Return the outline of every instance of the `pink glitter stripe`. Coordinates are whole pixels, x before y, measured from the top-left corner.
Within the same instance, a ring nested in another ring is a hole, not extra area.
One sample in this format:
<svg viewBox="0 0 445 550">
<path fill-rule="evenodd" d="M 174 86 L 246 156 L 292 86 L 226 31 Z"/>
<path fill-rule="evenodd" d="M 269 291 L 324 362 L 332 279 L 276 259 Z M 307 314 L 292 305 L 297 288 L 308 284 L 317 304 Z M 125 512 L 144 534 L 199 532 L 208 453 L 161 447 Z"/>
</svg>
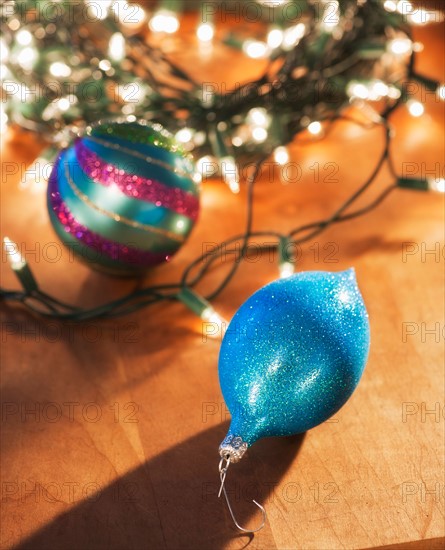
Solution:
<svg viewBox="0 0 445 550">
<path fill-rule="evenodd" d="M 159 253 L 140 250 L 132 246 L 111 241 L 92 231 L 78 222 L 74 217 L 70 210 L 64 202 L 58 189 L 58 169 L 59 159 L 55 165 L 48 184 L 49 199 L 51 208 L 64 228 L 64 230 L 89 248 L 94 250 L 106 256 L 112 260 L 138 266 L 148 267 L 156 265 L 169 260 L 173 254 Z"/>
<path fill-rule="evenodd" d="M 81 140 L 77 140 L 75 146 L 77 158 L 80 166 L 87 176 L 97 183 L 107 186 L 116 185 L 123 193 L 129 197 L 154 203 L 158 207 L 165 207 L 177 213 L 188 217 L 193 220 L 197 220 L 199 209 L 199 203 L 198 198 L 188 192 L 176 187 L 169 187 L 157 181 L 126 172 L 103 160 L 95 153 L 91 151 L 83 144 Z"/>
</svg>

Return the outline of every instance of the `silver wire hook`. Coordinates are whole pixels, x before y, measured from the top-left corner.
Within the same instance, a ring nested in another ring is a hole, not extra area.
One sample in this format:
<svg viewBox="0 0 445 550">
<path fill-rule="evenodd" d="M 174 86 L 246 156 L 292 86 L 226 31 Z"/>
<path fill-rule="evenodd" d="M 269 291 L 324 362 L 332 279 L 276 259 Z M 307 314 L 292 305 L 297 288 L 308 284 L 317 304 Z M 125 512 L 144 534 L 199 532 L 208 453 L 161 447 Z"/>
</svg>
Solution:
<svg viewBox="0 0 445 550">
<path fill-rule="evenodd" d="M 231 506 L 229 500 L 225 487 L 225 481 L 228 469 L 230 465 L 231 461 L 230 455 L 225 456 L 227 457 L 222 457 L 219 465 L 219 469 L 221 484 L 220 489 L 218 495 L 218 499 L 223 491 L 229 511 L 231 516 L 234 523 L 239 530 L 246 533 L 255 533 L 259 531 L 264 527 L 267 517 L 264 507 L 255 500 L 252 502 L 262 511 L 262 523 L 255 529 L 246 529 L 239 525 L 235 517 Z"/>
</svg>

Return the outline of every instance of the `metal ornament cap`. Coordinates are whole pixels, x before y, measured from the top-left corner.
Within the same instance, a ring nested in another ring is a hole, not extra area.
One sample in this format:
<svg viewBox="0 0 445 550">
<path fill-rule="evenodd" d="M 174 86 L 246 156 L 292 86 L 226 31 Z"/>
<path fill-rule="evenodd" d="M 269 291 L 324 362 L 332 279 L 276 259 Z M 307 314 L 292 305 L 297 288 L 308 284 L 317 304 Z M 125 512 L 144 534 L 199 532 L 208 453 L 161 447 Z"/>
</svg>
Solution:
<svg viewBox="0 0 445 550">
<path fill-rule="evenodd" d="M 219 453 L 222 458 L 230 457 L 230 462 L 235 463 L 239 462 L 245 453 L 248 447 L 248 445 L 241 437 L 232 435 L 227 435 L 225 439 L 222 442 L 219 448 Z"/>
</svg>

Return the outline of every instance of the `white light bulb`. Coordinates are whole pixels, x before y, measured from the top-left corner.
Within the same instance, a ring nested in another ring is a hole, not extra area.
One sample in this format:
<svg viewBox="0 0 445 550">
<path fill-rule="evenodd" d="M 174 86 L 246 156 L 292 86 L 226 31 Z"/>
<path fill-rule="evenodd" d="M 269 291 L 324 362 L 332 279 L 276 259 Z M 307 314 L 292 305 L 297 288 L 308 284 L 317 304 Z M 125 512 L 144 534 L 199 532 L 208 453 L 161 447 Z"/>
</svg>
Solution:
<svg viewBox="0 0 445 550">
<path fill-rule="evenodd" d="M 429 190 L 442 193 L 445 193 L 445 178 L 427 178 L 428 186 Z"/>
<path fill-rule="evenodd" d="M 420 8 L 417 9 L 412 13 L 408 16 L 408 19 L 411 24 L 420 25 L 425 25 L 429 22 L 430 18 L 428 11 L 424 9 Z"/>
<path fill-rule="evenodd" d="M 289 152 L 286 146 L 280 146 L 275 149 L 274 154 L 274 160 L 280 165 L 284 165 L 288 163 L 290 159 Z"/>
<path fill-rule="evenodd" d="M 266 43 L 254 40 L 246 40 L 243 45 L 243 50 L 248 57 L 255 59 L 265 58 L 269 51 L 268 45 Z"/>
<path fill-rule="evenodd" d="M 203 23 L 198 26 L 197 31 L 197 38 L 202 42 L 211 42 L 214 36 L 214 27 L 212 24 L 208 23 Z"/>
<path fill-rule="evenodd" d="M 419 117 L 423 115 L 425 111 L 424 105 L 418 101 L 415 100 L 411 100 L 407 102 L 408 112 L 414 117 Z"/>
<path fill-rule="evenodd" d="M 444 101 L 445 101 L 445 85 L 439 85 L 436 92 L 439 98 L 440 99 Z"/>
<path fill-rule="evenodd" d="M 389 85 L 387 94 L 389 98 L 393 99 L 397 99 L 401 97 L 401 92 L 397 87 L 393 86 L 390 86 Z"/>
<path fill-rule="evenodd" d="M 18 31 L 15 37 L 15 38 L 18 43 L 19 44 L 23 46 L 27 46 L 31 44 L 33 39 L 32 35 L 28 30 L 24 29 L 23 29 L 19 31 Z"/>
<path fill-rule="evenodd" d="M 399 0 L 397 3 L 396 9 L 399 13 L 404 14 L 408 14 L 413 12 L 413 5 L 407 0 Z"/>
<path fill-rule="evenodd" d="M 314 121 L 309 124 L 307 130 L 313 135 L 318 135 L 320 134 L 322 130 L 322 126 L 320 122 L 318 121 Z"/>
<path fill-rule="evenodd" d="M 109 71 L 111 68 L 111 64 L 109 60 L 107 59 L 102 59 L 99 63 L 99 68 L 105 72 Z"/>
<path fill-rule="evenodd" d="M 32 47 L 27 46 L 19 54 L 17 60 L 19 65 L 25 70 L 31 70 L 33 67 L 37 59 L 37 51 Z"/>
<path fill-rule="evenodd" d="M 389 12 L 395 12 L 397 9 L 397 4 L 395 0 L 385 0 L 384 4 L 384 8 Z"/>
<path fill-rule="evenodd" d="M 370 99 L 373 100 L 378 100 L 388 95 L 388 86 L 383 82 L 379 80 L 378 80 L 371 82 L 370 91 Z"/>
<path fill-rule="evenodd" d="M 218 165 L 212 157 L 208 156 L 204 156 L 199 159 L 196 163 L 196 169 L 203 179 L 203 177 L 207 178 L 213 176 L 218 170 Z"/>
<path fill-rule="evenodd" d="M 169 10 L 160 10 L 154 14 L 149 23 L 149 28 L 154 32 L 161 32 L 169 34 L 175 33 L 179 28 L 179 21 L 175 13 Z"/>
<path fill-rule="evenodd" d="M 70 67 L 66 64 L 62 62 L 54 62 L 50 65 L 49 69 L 50 73 L 55 77 L 68 77 L 71 75 L 71 71 Z"/>
<path fill-rule="evenodd" d="M 279 265 L 279 268 L 280 278 L 284 279 L 289 277 L 294 274 L 294 264 L 291 262 L 284 262 Z"/>
<path fill-rule="evenodd" d="M 390 52 L 396 55 L 403 55 L 411 53 L 413 48 L 413 42 L 408 38 L 396 38 L 398 39 L 391 40 L 388 44 L 388 48 Z"/>
<path fill-rule="evenodd" d="M 355 82 L 351 82 L 347 87 L 347 92 L 350 97 L 352 97 L 362 99 L 367 99 L 369 95 L 369 92 L 367 86 L 366 87 L 363 83 Z"/>
<path fill-rule="evenodd" d="M 265 127 L 269 125 L 270 121 L 270 117 L 267 112 L 265 108 L 252 108 L 248 113 L 247 118 L 250 123 L 260 127 Z"/>
<path fill-rule="evenodd" d="M 211 327 L 207 327 L 204 332 L 204 336 L 210 336 L 214 338 L 223 336 L 226 329 L 227 325 L 226 321 L 211 307 L 207 307 L 201 314 L 201 319 L 206 323 L 213 326 Z M 214 328 L 216 330 L 209 331 L 210 328 Z"/>
<path fill-rule="evenodd" d="M 255 142 L 260 143 L 262 143 L 267 140 L 268 136 L 268 133 L 266 129 L 262 127 L 254 127 L 252 131 L 252 136 Z"/>
<path fill-rule="evenodd" d="M 125 56 L 125 40 L 123 35 L 119 32 L 115 32 L 111 37 L 108 46 L 108 54 L 113 61 L 122 61 Z"/>
<path fill-rule="evenodd" d="M 282 48 L 287 51 L 292 49 L 301 39 L 305 35 L 306 29 L 304 23 L 300 23 L 285 30 L 282 43 Z"/>
<path fill-rule="evenodd" d="M 103 20 L 107 18 L 108 14 L 108 9 L 110 6 L 112 0 L 100 0 L 100 3 L 93 0 L 85 0 L 87 7 L 88 14 L 91 19 Z"/>
<path fill-rule="evenodd" d="M 7 237 L 4 237 L 3 241 L 4 247 L 7 257 L 12 269 L 15 271 L 21 270 L 26 264 L 26 260 L 22 256 L 18 248 L 18 245 Z"/>
<path fill-rule="evenodd" d="M 190 142 L 193 138 L 193 133 L 191 129 L 189 128 L 183 128 L 177 132 L 175 136 L 176 140 L 180 142 L 181 143 L 186 143 Z"/>
<path fill-rule="evenodd" d="M 284 32 L 280 29 L 276 28 L 270 30 L 267 36 L 267 42 L 268 46 L 272 49 L 278 48 L 282 44 L 284 37 Z"/>
<path fill-rule="evenodd" d="M 56 103 L 57 107 L 60 111 L 66 111 L 70 108 L 71 104 L 71 99 L 75 97 L 76 96 L 72 96 L 68 97 L 63 97 L 59 99 Z M 77 97 L 76 100 L 77 102 Z"/>
</svg>

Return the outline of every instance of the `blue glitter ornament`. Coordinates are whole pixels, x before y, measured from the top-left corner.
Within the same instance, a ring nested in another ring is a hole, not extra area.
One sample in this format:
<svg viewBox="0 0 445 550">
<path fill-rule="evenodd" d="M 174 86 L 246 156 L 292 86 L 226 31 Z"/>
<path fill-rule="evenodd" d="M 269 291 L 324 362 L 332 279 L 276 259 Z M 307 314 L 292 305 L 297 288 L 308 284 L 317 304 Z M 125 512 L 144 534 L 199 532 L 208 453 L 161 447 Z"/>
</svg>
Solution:
<svg viewBox="0 0 445 550">
<path fill-rule="evenodd" d="M 368 356 L 370 339 L 368 315 L 356 281 L 354 269 L 339 273 L 317 272 L 301 273 L 272 283 L 259 290 L 243 304 L 230 323 L 222 344 L 219 361 L 219 375 L 222 392 L 232 416 L 230 428 L 219 449 L 221 457 L 233 463 L 241 459 L 248 446 L 263 437 L 292 435 L 306 431 L 325 421 L 339 410 L 353 393 L 362 375 Z"/>
</svg>

